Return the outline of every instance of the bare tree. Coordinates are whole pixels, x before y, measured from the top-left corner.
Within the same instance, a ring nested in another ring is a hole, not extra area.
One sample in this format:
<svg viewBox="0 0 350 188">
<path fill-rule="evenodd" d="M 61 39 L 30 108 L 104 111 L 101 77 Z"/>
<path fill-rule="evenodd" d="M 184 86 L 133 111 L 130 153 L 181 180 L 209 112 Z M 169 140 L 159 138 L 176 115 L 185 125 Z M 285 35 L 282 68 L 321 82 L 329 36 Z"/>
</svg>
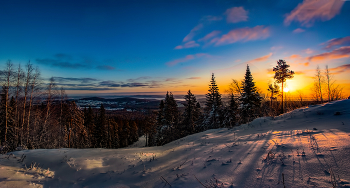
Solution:
<svg viewBox="0 0 350 188">
<path fill-rule="evenodd" d="M 15 129 L 16 142 L 18 143 L 19 142 L 21 143 L 23 133 L 23 125 L 22 123 L 22 127 L 21 131 L 18 130 L 20 125 L 20 121 L 19 104 L 19 100 L 20 94 L 22 90 L 22 84 L 24 75 L 23 73 L 23 69 L 22 71 L 21 66 L 19 63 L 17 73 L 16 89 L 15 94 L 15 104 L 16 102 L 15 111 L 15 115 L 16 119 L 15 124 L 16 128 Z M 20 138 L 21 140 L 17 140 Z"/>
<path fill-rule="evenodd" d="M 67 100 L 67 96 L 64 89 L 62 88 L 64 87 L 61 87 L 59 92 L 60 102 L 60 110 L 59 125 L 60 126 L 59 129 L 59 146 L 60 148 L 60 144 L 62 139 L 62 130 L 63 120 L 62 122 L 63 118 L 63 106 L 66 100 Z"/>
<path fill-rule="evenodd" d="M 316 80 L 318 96 L 320 97 L 321 103 L 323 103 L 322 87 L 322 86 L 324 82 L 324 78 L 322 74 L 321 75 L 321 71 L 319 67 L 320 66 L 317 66 L 316 71 L 315 80 L 316 78 L 315 82 Z"/>
<path fill-rule="evenodd" d="M 234 93 L 232 94 L 237 94 L 241 95 L 242 91 L 241 90 L 242 86 L 241 83 L 243 82 L 240 82 L 234 79 L 232 79 L 232 83 L 230 83 L 228 90 L 226 92 L 231 94 Z"/>
<path fill-rule="evenodd" d="M 8 125 L 8 120 L 9 100 L 9 91 L 12 80 L 13 72 L 13 65 L 11 61 L 9 59 L 6 64 L 6 68 L 4 72 L 5 79 L 5 83 L 3 84 L 3 88 L 5 99 L 5 113 L 4 111 L 5 117 L 5 128 L 4 137 L 4 141 L 5 145 L 7 143 Z"/>
<path fill-rule="evenodd" d="M 29 133 L 30 119 L 31 113 L 33 102 L 34 97 L 35 93 L 36 92 L 41 88 L 37 86 L 39 82 L 38 82 L 40 78 L 40 72 L 38 66 L 35 70 L 35 72 L 32 77 L 30 84 L 30 94 L 29 103 L 27 119 L 27 133 L 26 131 L 27 139 L 27 145 L 29 141 Z"/>
<path fill-rule="evenodd" d="M 24 91 L 23 108 L 22 118 L 21 127 L 21 134 L 23 134 L 24 130 L 23 132 L 25 122 L 26 108 L 27 99 L 28 95 L 29 85 L 31 80 L 33 69 L 32 65 L 29 61 L 26 66 L 26 73 L 25 80 Z M 23 139 L 22 137 L 21 141 L 21 145 L 22 145 Z M 28 132 L 28 130 L 26 133 L 27 136 Z M 28 136 L 27 137 L 28 139 Z"/>
<path fill-rule="evenodd" d="M 279 91 L 280 93 L 280 89 L 279 87 L 276 83 L 276 82 L 273 84 L 269 84 L 268 86 L 268 90 L 271 94 L 270 95 L 270 107 L 272 107 L 272 101 L 275 99 L 277 98 L 273 96 L 278 95 Z"/>
</svg>

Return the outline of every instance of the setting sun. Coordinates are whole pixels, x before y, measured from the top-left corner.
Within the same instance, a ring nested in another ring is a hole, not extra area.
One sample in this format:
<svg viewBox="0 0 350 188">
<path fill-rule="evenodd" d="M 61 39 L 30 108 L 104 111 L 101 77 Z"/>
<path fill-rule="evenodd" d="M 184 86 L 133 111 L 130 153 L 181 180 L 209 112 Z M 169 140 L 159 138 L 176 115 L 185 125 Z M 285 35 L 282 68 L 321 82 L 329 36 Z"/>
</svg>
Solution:
<svg viewBox="0 0 350 188">
<path fill-rule="evenodd" d="M 288 92 L 289 90 L 289 88 L 284 88 L 283 90 L 284 92 Z"/>
</svg>

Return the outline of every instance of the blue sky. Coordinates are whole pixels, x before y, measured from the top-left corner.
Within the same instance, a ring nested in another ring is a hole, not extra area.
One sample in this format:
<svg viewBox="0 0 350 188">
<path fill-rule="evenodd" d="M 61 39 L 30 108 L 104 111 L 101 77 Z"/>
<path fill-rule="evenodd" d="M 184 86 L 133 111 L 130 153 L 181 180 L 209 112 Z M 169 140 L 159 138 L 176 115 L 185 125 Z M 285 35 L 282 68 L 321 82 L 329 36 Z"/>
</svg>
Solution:
<svg viewBox="0 0 350 188">
<path fill-rule="evenodd" d="M 14 0 L 0 2 L 0 66 L 3 67 L 9 58 L 15 65 L 20 64 L 24 65 L 29 60 L 40 68 L 43 78 L 56 77 L 59 86 L 64 87 L 69 94 L 102 93 L 167 92 L 184 93 L 189 89 L 198 94 L 206 93 L 211 73 L 215 73 L 218 83 L 224 90 L 233 78 L 239 80 L 243 78 L 246 64 L 250 66 L 255 80 L 263 89 L 271 79 L 270 70 L 278 59 L 285 59 L 300 76 L 295 82 L 304 78 L 311 78 L 317 65 L 321 67 L 329 65 L 336 77 L 345 86 L 349 83 L 350 57 L 350 27 L 347 23 L 350 16 L 350 2 L 341 0 L 311 0 L 297 1 L 275 0 L 264 1 L 252 0 L 241 1 L 237 0 L 187 1 L 158 0 L 148 1 L 65 1 L 23 1 Z M 304 89 L 308 84 L 303 84 L 295 89 Z"/>
</svg>

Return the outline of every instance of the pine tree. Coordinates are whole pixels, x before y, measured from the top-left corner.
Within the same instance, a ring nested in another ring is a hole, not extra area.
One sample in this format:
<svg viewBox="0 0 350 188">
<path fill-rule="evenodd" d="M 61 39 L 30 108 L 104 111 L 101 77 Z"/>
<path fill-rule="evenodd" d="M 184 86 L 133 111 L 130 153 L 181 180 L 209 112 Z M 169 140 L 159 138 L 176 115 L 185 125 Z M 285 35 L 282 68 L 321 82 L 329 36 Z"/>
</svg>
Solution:
<svg viewBox="0 0 350 188">
<path fill-rule="evenodd" d="M 119 141 L 120 143 L 119 138 L 118 124 L 113 120 L 115 119 L 111 119 L 110 121 L 110 125 L 112 130 L 112 148 L 119 148 L 120 146 Z"/>
<path fill-rule="evenodd" d="M 196 106 L 200 104 L 197 102 L 196 97 L 192 94 L 190 90 L 188 90 L 187 95 L 184 96 L 186 103 L 184 104 L 185 108 L 183 115 L 184 119 L 183 118 L 183 123 L 185 126 L 185 131 L 186 129 L 188 133 L 192 133 L 191 134 L 195 132 L 196 121 L 198 120 L 200 111 L 200 105 L 198 109 L 198 106 Z"/>
<path fill-rule="evenodd" d="M 283 93 L 284 91 L 283 92 L 284 81 L 285 83 L 286 79 L 290 79 L 294 77 L 294 71 L 289 70 L 290 65 L 288 65 L 285 61 L 286 60 L 281 60 L 277 61 L 277 66 L 272 68 L 275 73 L 274 78 L 275 79 L 277 83 L 282 83 L 282 106 L 281 112 L 284 113 Z"/>
<path fill-rule="evenodd" d="M 253 82 L 253 78 L 250 71 L 249 67 L 247 64 L 246 75 L 245 73 L 245 78 L 242 82 L 242 91 L 240 99 L 241 105 L 241 119 L 243 123 L 249 122 L 250 121 L 258 116 L 258 111 L 261 104 L 261 98 L 259 94 L 256 89 L 255 82 Z"/>
<path fill-rule="evenodd" d="M 213 72 L 212 77 L 209 85 L 209 89 L 208 92 L 210 92 L 206 94 L 206 107 L 205 109 L 207 114 L 204 122 L 204 126 L 207 128 L 218 128 L 221 122 L 221 109 L 222 105 L 221 94 L 219 93 L 219 89 L 217 85 L 215 79 L 214 74 Z"/>
<path fill-rule="evenodd" d="M 105 127 L 106 123 L 105 110 L 103 104 L 101 104 L 99 111 L 98 121 L 97 121 L 94 132 L 94 135 L 96 143 L 95 142 L 95 147 L 105 147 L 105 139 L 104 139 L 106 135 L 105 134 Z"/>
<path fill-rule="evenodd" d="M 279 87 L 275 82 L 273 85 L 271 84 L 268 85 L 268 90 L 270 93 L 270 107 L 272 107 L 272 101 L 277 98 L 273 96 L 278 95 L 279 91 Z"/>
<path fill-rule="evenodd" d="M 229 96 L 229 104 L 226 111 L 227 116 L 226 117 L 226 126 L 231 127 L 233 127 L 236 123 L 236 116 L 238 109 L 238 104 L 233 93 L 232 92 Z"/>
</svg>

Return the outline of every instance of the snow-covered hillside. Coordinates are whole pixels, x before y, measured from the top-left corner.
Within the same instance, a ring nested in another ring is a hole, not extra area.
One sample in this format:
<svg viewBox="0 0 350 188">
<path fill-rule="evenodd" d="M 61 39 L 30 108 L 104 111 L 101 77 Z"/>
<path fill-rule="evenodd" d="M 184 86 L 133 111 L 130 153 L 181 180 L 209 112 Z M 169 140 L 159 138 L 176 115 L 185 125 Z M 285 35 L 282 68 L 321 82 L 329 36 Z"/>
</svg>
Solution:
<svg viewBox="0 0 350 188">
<path fill-rule="evenodd" d="M 187 187 L 191 188 L 200 187 L 311 187 L 332 187 L 334 183 L 338 187 L 350 187 L 350 100 L 343 100 L 320 105 L 311 106 L 293 111 L 274 118 L 269 117 L 257 119 L 250 123 L 233 129 L 215 129 L 192 135 L 159 147 L 133 147 L 122 149 L 49 149 L 27 150 L 8 153 L 7 155 L 0 155 L 0 187 L 108 187 Z"/>
</svg>

